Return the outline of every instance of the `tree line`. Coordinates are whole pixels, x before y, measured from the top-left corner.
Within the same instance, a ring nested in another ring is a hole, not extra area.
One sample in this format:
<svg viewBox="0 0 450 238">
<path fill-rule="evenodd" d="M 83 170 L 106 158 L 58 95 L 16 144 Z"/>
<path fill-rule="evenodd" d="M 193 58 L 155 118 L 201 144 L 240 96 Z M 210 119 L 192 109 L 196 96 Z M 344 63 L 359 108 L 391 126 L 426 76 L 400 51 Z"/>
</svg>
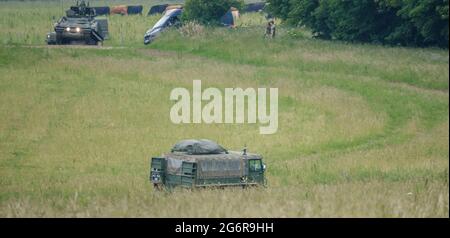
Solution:
<svg viewBox="0 0 450 238">
<path fill-rule="evenodd" d="M 355 42 L 370 42 L 386 44 L 409 46 L 435 46 L 448 48 L 449 44 L 449 0 L 444 0 L 268 0 L 268 11 L 273 15 L 280 18 L 290 25 L 307 27 L 311 29 L 315 37 L 326 39 L 334 39 Z"/>
</svg>

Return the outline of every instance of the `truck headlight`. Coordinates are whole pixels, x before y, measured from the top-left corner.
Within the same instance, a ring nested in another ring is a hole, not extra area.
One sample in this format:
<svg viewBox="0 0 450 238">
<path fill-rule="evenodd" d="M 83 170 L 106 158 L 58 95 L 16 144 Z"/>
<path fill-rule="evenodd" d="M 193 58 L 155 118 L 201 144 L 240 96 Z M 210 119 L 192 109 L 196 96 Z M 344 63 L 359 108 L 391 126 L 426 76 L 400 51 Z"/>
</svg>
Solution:
<svg viewBox="0 0 450 238">
<path fill-rule="evenodd" d="M 82 30 L 78 27 L 76 27 L 76 32 L 78 32 L 78 33 Z"/>
<path fill-rule="evenodd" d="M 68 27 L 65 29 L 68 33 L 70 31 L 70 27 Z"/>
</svg>

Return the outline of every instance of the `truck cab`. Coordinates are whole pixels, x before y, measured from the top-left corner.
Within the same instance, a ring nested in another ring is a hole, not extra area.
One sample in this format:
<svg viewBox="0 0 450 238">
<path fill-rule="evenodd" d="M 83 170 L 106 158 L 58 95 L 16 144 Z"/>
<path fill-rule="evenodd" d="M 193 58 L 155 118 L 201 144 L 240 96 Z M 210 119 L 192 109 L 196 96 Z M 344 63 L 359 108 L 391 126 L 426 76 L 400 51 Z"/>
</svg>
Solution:
<svg viewBox="0 0 450 238">
<path fill-rule="evenodd" d="M 261 159 L 251 159 L 246 161 L 248 161 L 248 178 L 249 182 L 258 183 L 264 183 L 264 174 L 266 166 L 262 161 Z"/>
</svg>

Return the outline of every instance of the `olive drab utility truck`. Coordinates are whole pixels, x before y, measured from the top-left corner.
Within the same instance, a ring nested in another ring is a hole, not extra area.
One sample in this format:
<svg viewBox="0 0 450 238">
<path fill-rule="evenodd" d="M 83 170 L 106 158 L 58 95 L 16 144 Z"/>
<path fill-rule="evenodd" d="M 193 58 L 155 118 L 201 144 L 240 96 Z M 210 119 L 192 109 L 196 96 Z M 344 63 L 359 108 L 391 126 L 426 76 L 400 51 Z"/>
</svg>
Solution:
<svg viewBox="0 0 450 238">
<path fill-rule="evenodd" d="M 245 148 L 242 152 L 228 151 L 213 141 L 207 140 L 182 140 L 173 146 L 171 152 L 159 157 L 153 157 L 150 161 L 150 180 L 155 188 L 162 188 L 185 187 L 189 188 L 204 187 L 209 187 L 238 186 L 245 187 L 253 185 L 266 185 L 265 173 L 266 167 L 261 156 L 256 154 L 248 153 Z"/>
<path fill-rule="evenodd" d="M 109 35 L 107 19 L 102 19 L 96 18 L 95 7 L 89 7 L 89 2 L 87 5 L 84 0 L 83 0 L 79 3 L 77 0 L 77 4 L 66 11 L 66 15 L 59 19 L 54 25 L 54 31 L 47 34 L 47 44 L 71 44 L 75 43 L 79 44 L 96 45 L 101 45 L 105 39 L 107 39 Z"/>
</svg>

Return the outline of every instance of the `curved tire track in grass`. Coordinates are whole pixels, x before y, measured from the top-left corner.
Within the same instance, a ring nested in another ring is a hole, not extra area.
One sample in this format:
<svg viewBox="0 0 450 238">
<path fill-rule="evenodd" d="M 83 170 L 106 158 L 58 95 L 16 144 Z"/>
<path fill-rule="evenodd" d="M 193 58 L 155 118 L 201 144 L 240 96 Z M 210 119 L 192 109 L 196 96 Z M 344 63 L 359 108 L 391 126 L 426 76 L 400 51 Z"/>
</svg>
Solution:
<svg viewBox="0 0 450 238">
<path fill-rule="evenodd" d="M 361 54 L 378 51 L 398 51 L 402 54 L 409 54 L 408 49 L 394 49 L 372 46 L 356 45 L 352 46 L 339 43 L 305 40 L 298 42 L 282 39 L 271 42 L 259 39 L 249 38 L 250 33 L 235 32 L 227 33 L 217 30 L 209 33 L 208 37 L 191 39 L 184 39 L 175 32 L 169 33 L 153 44 L 151 48 L 167 51 L 196 55 L 232 64 L 277 68 L 282 72 L 291 72 L 304 76 L 320 73 L 324 78 L 320 79 L 314 78 L 308 81 L 313 84 L 326 85 L 362 96 L 369 104 L 372 110 L 384 112 L 389 116 L 383 132 L 379 134 L 363 136 L 351 142 L 341 141 L 331 141 L 308 151 L 304 151 L 304 155 L 315 154 L 318 150 L 322 153 L 336 151 L 346 151 L 361 148 L 367 149 L 386 145 L 392 143 L 402 143 L 413 135 L 402 134 L 402 128 L 413 118 L 417 116 L 420 120 L 420 126 L 426 129 L 432 128 L 440 122 L 444 121 L 448 112 L 448 81 L 436 80 L 430 77 L 430 71 L 420 73 L 412 71 L 408 66 L 401 66 L 405 69 L 397 71 L 387 70 L 374 65 L 362 63 L 349 63 L 339 59 L 332 59 L 327 62 L 306 61 L 289 53 L 291 48 L 302 47 L 302 42 L 308 47 L 312 47 L 312 51 L 317 51 L 322 47 L 330 52 L 347 50 Z M 399 82 L 431 92 L 436 91 L 438 96 L 422 95 L 420 92 L 397 87 L 391 87 L 392 82 Z M 448 57 L 438 62 L 448 64 Z M 359 77 L 364 78 L 370 77 L 370 80 L 360 80 Z M 247 45 L 245 40 L 253 42 Z M 446 76 L 440 74 L 441 78 Z M 240 33 L 245 36 L 238 36 Z M 218 40 L 221 44 L 217 45 Z"/>
</svg>

